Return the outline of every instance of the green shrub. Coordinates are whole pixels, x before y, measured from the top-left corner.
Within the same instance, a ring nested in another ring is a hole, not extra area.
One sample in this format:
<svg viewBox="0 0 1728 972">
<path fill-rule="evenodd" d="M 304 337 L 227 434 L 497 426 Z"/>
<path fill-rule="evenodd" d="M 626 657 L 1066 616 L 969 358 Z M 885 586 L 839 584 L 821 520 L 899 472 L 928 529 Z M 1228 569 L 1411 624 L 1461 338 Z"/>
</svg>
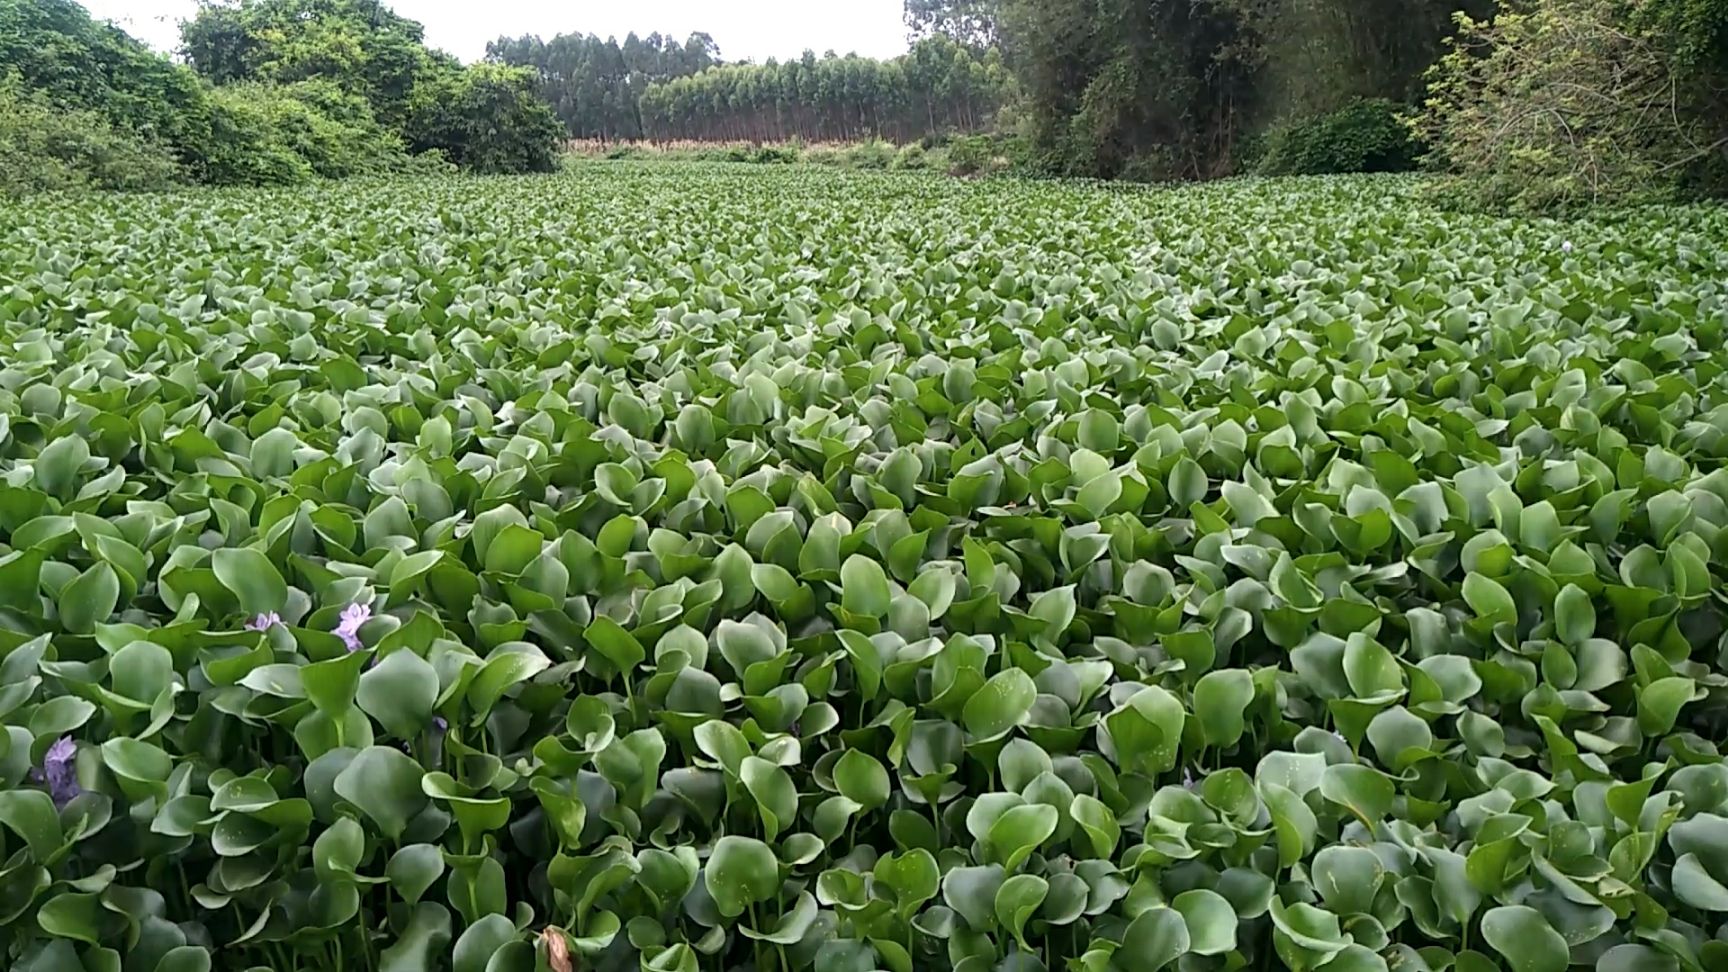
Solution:
<svg viewBox="0 0 1728 972">
<path fill-rule="evenodd" d="M 324 82 L 304 82 L 287 86 L 237 84 L 211 89 L 212 133 L 202 174 L 207 182 L 226 185 L 286 185 L 316 177 L 335 178 L 398 171 L 408 164 L 400 139 L 373 120 L 367 103 Z"/>
<path fill-rule="evenodd" d="M 1013 168 L 1024 168 L 1041 171 L 1024 159 L 1016 160 L 1022 154 L 1021 141 L 1009 137 L 978 134 L 956 137 L 948 143 L 948 171 L 957 177 L 998 173 Z"/>
<path fill-rule="evenodd" d="M 306 181 L 314 175 L 311 165 L 291 147 L 278 124 L 282 111 L 279 98 L 264 86 L 235 85 L 212 89 L 210 100 L 212 111 L 212 136 L 204 156 L 202 176 L 204 181 L 217 185 L 290 185 Z"/>
<path fill-rule="evenodd" d="M 102 114 L 94 111 L 59 107 L 40 92 L 26 92 L 18 75 L 0 76 L 0 195 L 18 195 L 30 192 L 88 188 L 131 190 L 164 188 L 173 184 L 180 173 L 168 148 L 115 128 Z"/>
<path fill-rule="evenodd" d="M 411 105 L 408 130 L 414 151 L 442 150 L 451 161 L 467 169 L 483 173 L 551 172 L 556 168 L 558 145 L 565 132 L 553 111 L 537 94 L 535 77 L 524 69 L 486 63 L 441 72 L 417 83 Z"/>
<path fill-rule="evenodd" d="M 843 150 L 841 162 L 846 167 L 863 170 L 885 170 L 891 167 L 898 153 L 898 149 L 892 144 L 878 138 L 851 146 Z"/>
<path fill-rule="evenodd" d="M 989 138 L 981 135 L 972 135 L 952 139 L 949 145 L 949 165 L 951 173 L 963 176 L 977 174 L 987 167 L 994 154 L 993 147 Z"/>
<path fill-rule="evenodd" d="M 751 154 L 749 161 L 759 164 L 791 164 L 799 162 L 801 153 L 796 145 L 786 144 L 784 145 L 760 145 Z"/>
<path fill-rule="evenodd" d="M 1280 126 L 1267 134 L 1255 171 L 1263 175 L 1327 174 L 1334 173 L 1402 171 L 1413 168 L 1416 152 L 1408 127 L 1400 120 L 1398 105 L 1383 99 L 1357 100 L 1334 112 Z"/>
<path fill-rule="evenodd" d="M 911 143 L 901 148 L 890 166 L 894 170 L 915 171 L 921 171 L 930 167 L 932 153 L 926 150 L 925 146 L 920 143 Z"/>
<path fill-rule="evenodd" d="M 813 145 L 803 153 L 803 161 L 809 164 L 829 166 L 839 165 L 842 160 L 840 151 L 830 145 Z"/>
</svg>

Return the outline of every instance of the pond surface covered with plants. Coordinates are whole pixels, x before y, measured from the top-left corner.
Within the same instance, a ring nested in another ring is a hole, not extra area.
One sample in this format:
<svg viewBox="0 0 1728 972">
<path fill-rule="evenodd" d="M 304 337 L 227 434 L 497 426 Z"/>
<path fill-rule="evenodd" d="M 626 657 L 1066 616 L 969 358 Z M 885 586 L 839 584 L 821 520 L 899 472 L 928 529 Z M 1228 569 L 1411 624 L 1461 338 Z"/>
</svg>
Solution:
<svg viewBox="0 0 1728 972">
<path fill-rule="evenodd" d="M 1402 178 L 1243 182 L 1167 191 L 778 170 L 607 165 L 546 179 L 387 181 L 304 188 L 0 204 L 0 965 L 26 972 L 701 970 L 1051 972 L 1705 970 L 1728 964 L 1728 687 L 1723 576 L 1728 567 L 1728 212 L 1667 208 L 1572 224 L 1438 212 Z"/>
</svg>

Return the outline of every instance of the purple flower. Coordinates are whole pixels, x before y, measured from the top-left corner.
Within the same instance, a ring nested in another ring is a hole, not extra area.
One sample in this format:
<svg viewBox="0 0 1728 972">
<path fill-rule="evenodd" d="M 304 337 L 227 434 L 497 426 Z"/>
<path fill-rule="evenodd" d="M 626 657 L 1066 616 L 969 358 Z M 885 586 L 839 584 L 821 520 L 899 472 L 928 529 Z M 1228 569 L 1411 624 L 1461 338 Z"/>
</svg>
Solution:
<svg viewBox="0 0 1728 972">
<path fill-rule="evenodd" d="M 353 652 L 361 649 L 363 645 L 358 635 L 359 628 L 372 617 L 371 607 L 367 604 L 351 604 L 342 611 L 339 624 L 333 631 L 344 643 L 348 651 Z"/>
<path fill-rule="evenodd" d="M 263 632 L 282 623 L 280 616 L 275 612 L 260 613 L 246 623 L 246 630 L 258 632 Z"/>
<path fill-rule="evenodd" d="M 436 730 L 440 732 L 444 732 L 448 730 L 448 722 L 443 716 L 434 716 L 433 720 L 433 724 Z"/>
<path fill-rule="evenodd" d="M 1561 247 L 1562 253 L 1570 254 L 1573 250 L 1573 245 L 1571 241 L 1567 240 L 1562 243 Z"/>
<path fill-rule="evenodd" d="M 56 806 L 63 807 L 83 791 L 77 781 L 74 763 L 77 751 L 74 741 L 69 737 L 60 737 L 45 753 L 43 767 L 43 775 Z"/>
</svg>

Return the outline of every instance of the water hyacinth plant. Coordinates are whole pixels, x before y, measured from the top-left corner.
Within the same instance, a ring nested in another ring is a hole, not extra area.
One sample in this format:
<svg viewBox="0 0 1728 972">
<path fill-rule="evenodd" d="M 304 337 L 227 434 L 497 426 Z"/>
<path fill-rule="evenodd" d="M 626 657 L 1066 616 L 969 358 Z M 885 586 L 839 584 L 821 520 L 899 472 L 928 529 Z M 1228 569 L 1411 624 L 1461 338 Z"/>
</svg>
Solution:
<svg viewBox="0 0 1728 972">
<path fill-rule="evenodd" d="M 1279 968 L 1305 972 L 1697 972 L 1728 967 L 1728 686 L 1723 578 L 1728 559 L 1728 218 L 1720 209 L 1657 209 L 1564 226 L 1437 211 L 1403 178 L 1240 182 L 1174 190 L 620 164 L 543 180 L 387 181 L 261 192 L 37 199 L 0 208 L 0 782 L 0 967 L 8 970 L 486 972 L 1215 972 Z"/>
</svg>

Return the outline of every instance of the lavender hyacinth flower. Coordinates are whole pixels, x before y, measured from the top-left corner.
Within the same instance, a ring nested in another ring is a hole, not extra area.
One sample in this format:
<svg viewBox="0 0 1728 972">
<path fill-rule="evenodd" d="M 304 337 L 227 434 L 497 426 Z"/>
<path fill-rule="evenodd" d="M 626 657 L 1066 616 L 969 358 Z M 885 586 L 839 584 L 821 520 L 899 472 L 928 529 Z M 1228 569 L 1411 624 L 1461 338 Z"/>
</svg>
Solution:
<svg viewBox="0 0 1728 972">
<path fill-rule="evenodd" d="M 257 615 L 246 623 L 246 631 L 263 632 L 282 623 L 280 616 L 275 612 L 266 612 Z"/>
<path fill-rule="evenodd" d="M 48 786 L 50 794 L 57 807 L 63 807 L 82 792 L 77 780 L 74 762 L 76 755 L 76 745 L 70 737 L 60 737 L 47 751 L 44 758 L 42 775 Z"/>
<path fill-rule="evenodd" d="M 361 649 L 363 645 L 358 635 L 359 628 L 372 617 L 371 607 L 367 604 L 352 604 L 343 610 L 338 626 L 333 631 L 344 643 L 348 651 L 352 652 Z"/>
</svg>

